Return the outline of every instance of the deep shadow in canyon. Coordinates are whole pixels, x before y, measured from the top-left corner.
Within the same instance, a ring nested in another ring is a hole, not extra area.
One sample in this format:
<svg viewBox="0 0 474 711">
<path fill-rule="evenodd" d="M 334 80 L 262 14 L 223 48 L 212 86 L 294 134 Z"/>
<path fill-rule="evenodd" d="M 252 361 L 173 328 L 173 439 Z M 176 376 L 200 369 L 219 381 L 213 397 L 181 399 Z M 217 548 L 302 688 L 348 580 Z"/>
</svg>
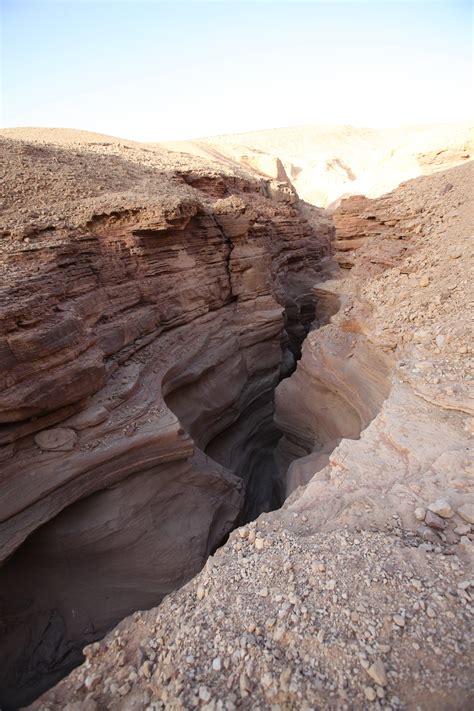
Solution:
<svg viewBox="0 0 474 711">
<path fill-rule="evenodd" d="M 318 445 L 318 433 L 281 432 L 275 418 L 275 389 L 286 382 L 291 383 L 307 333 L 327 324 L 339 308 L 339 297 L 317 288 L 286 310 L 283 329 L 269 331 L 267 340 L 257 342 L 257 360 L 266 363 L 242 382 L 236 376 L 242 363 L 230 344 L 217 376 L 216 364 L 198 368 L 193 358 L 184 359 L 169 371 L 162 384 L 166 402 L 195 444 L 194 462 L 188 473 L 189 498 L 174 486 L 177 473 L 183 478 L 182 464 L 163 465 L 159 474 L 132 475 L 118 486 L 105 489 L 70 506 L 32 535 L 0 570 L 0 582 L 7 595 L 2 595 L 3 647 L 9 649 L 15 663 L 11 665 L 10 685 L 2 690 L 2 709 L 15 709 L 31 701 L 83 661 L 82 647 L 100 638 L 118 622 L 134 610 L 155 607 L 165 596 L 195 575 L 197 554 L 202 566 L 209 555 L 228 538 L 229 526 L 219 519 L 219 508 L 213 500 L 211 535 L 203 549 L 193 550 L 196 538 L 193 534 L 194 518 L 202 516 L 202 507 L 208 507 L 207 490 L 195 495 L 197 481 L 213 475 L 240 479 L 244 488 L 231 528 L 255 519 L 260 513 L 280 508 L 287 494 L 286 472 L 293 461 L 303 470 L 303 479 L 323 467 L 329 453 L 339 440 L 323 437 Z M 148 556 L 141 549 L 155 545 L 155 538 L 147 538 L 150 528 L 158 532 L 165 551 L 160 561 L 160 579 L 166 582 L 157 586 L 155 571 L 143 565 Z M 335 391 L 333 395 L 336 417 L 341 416 L 341 436 L 358 437 L 364 424 L 354 413 L 349 418 L 353 430 L 348 430 L 341 408 L 352 409 Z M 166 567 L 178 554 L 183 562 L 181 578 L 166 573 Z M 163 491 L 169 492 L 165 504 L 171 511 L 161 528 Z M 125 519 L 121 510 L 124 495 L 134 503 Z M 222 387 L 222 368 L 226 379 L 233 380 L 237 391 Z M 150 504 L 158 487 L 161 493 L 158 505 Z M 315 446 L 321 450 L 321 461 L 311 456 Z M 183 519 L 189 536 L 182 541 Z M 300 473 L 296 469 L 291 476 L 297 481 Z M 208 402 L 212 402 L 214 410 L 206 412 Z M 298 411 L 299 403 L 286 403 Z M 317 411 L 317 401 L 310 406 Z"/>
<path fill-rule="evenodd" d="M 162 466 L 160 477 L 138 474 L 130 477 L 120 486 L 134 502 L 133 510 L 125 521 L 119 516 L 123 492 L 117 487 L 108 488 L 73 504 L 35 532 L 0 569 L 2 644 L 4 658 L 1 703 L 2 709 L 15 709 L 30 702 L 83 661 L 82 647 L 100 638 L 119 621 L 135 610 L 156 606 L 164 596 L 193 576 L 196 565 L 190 563 L 191 576 L 186 568 L 187 550 L 171 552 L 184 558 L 181 580 L 169 579 L 171 584 L 157 587 L 153 571 L 143 568 L 136 544 L 151 545 L 143 534 L 150 527 L 160 528 L 160 509 L 148 511 L 155 487 L 169 489 L 169 507 L 176 509 L 175 531 L 167 518 L 165 535 L 171 548 L 180 539 L 183 516 L 191 532 L 186 544 L 192 546 L 193 517 L 200 503 L 192 498 L 186 505 L 181 494 L 172 486 L 177 465 Z M 307 294 L 300 304 L 294 303 L 285 312 L 285 327 L 258 345 L 257 357 L 273 366 L 262 369 L 256 366 L 254 375 L 242 385 L 235 376 L 241 365 L 239 358 L 229 357 L 227 377 L 240 389 L 230 408 L 226 406 L 227 392 L 221 397 L 216 390 L 216 367 L 208 367 L 205 374 L 194 363 L 189 372 L 179 364 L 162 383 L 166 402 L 195 442 L 198 460 L 207 476 L 214 466 L 221 475 L 222 468 L 242 479 L 246 493 L 233 526 L 240 525 L 282 505 L 285 493 L 274 455 L 281 434 L 274 422 L 274 390 L 281 380 L 291 375 L 301 354 L 301 345 L 315 318 L 313 294 Z M 215 536 L 199 554 L 202 561 L 226 539 L 228 534 L 219 535 L 217 526 Z M 213 400 L 214 411 L 209 414 L 199 412 L 199 405 Z M 195 487 L 196 470 L 189 472 L 189 487 Z M 111 555 L 109 538 L 113 535 L 116 555 Z M 104 511 L 110 519 L 104 522 Z M 161 565 L 166 569 L 166 557 Z"/>
<path fill-rule="evenodd" d="M 58 238 L 53 230 L 33 235 L 13 253 L 18 271 L 8 293 L 15 352 L 28 354 L 32 377 L 4 400 L 0 435 L 13 445 L 2 474 L 6 487 L 0 526 L 4 562 L 0 570 L 0 706 L 8 710 L 27 704 L 83 660 L 82 647 L 102 637 L 133 610 L 151 608 L 194 576 L 234 527 L 282 504 L 286 495 L 285 471 L 292 458 L 308 455 L 318 438 L 305 432 L 296 449 L 287 430 L 284 435 L 286 446 L 281 456 L 282 434 L 275 420 L 275 388 L 292 380 L 310 325 L 323 326 L 337 309 L 337 298 L 312 291 L 333 268 L 330 243 L 333 227 L 320 211 L 299 201 L 291 186 L 231 177 L 221 178 L 199 176 L 199 192 L 182 194 L 175 202 L 97 214 L 73 234 Z M 74 451 L 45 452 L 35 445 L 34 433 L 56 427 L 76 427 Z M 32 291 L 41 307 L 34 311 L 23 295 Z M 70 424 L 76 415 L 93 418 L 85 427 Z M 358 436 L 357 417 L 351 417 L 351 436 Z M 15 381 L 17 361 L 13 357 L 10 377 Z"/>
</svg>

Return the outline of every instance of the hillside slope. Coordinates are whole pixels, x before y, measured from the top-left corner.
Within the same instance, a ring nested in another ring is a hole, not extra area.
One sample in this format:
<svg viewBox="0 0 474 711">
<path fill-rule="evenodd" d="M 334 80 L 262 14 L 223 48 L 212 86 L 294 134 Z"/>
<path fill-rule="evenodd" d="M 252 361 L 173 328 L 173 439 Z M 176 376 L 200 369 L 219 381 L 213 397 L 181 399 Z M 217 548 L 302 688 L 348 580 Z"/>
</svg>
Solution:
<svg viewBox="0 0 474 711">
<path fill-rule="evenodd" d="M 220 158 L 238 164 L 250 165 L 276 178 L 279 169 L 275 162 L 278 158 L 301 198 L 315 205 L 326 206 L 344 195 L 363 194 L 369 197 L 376 197 L 394 188 L 402 181 L 460 164 L 474 155 L 474 126 L 469 124 L 406 127 L 399 129 L 369 129 L 346 126 L 318 126 L 296 127 L 205 138 L 198 141 L 167 143 L 163 145 L 170 149 L 213 159 Z"/>
</svg>

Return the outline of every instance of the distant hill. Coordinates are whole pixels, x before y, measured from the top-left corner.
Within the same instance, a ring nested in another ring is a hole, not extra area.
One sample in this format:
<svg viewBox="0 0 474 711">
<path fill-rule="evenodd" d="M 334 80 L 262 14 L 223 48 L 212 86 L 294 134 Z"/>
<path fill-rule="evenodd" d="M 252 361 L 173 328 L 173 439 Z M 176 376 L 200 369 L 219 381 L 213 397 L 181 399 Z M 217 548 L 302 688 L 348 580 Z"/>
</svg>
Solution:
<svg viewBox="0 0 474 711">
<path fill-rule="evenodd" d="M 302 198 L 316 205 L 327 206 L 344 195 L 359 194 L 376 197 L 392 189 L 405 180 L 455 166 L 472 157 L 474 150 L 474 124 L 428 125 L 387 129 L 356 128 L 349 126 L 307 126 L 275 129 L 239 134 L 209 137 L 193 141 L 170 142 L 162 144 L 169 149 L 222 161 L 243 164 L 277 179 L 281 170 L 277 158 Z"/>
</svg>

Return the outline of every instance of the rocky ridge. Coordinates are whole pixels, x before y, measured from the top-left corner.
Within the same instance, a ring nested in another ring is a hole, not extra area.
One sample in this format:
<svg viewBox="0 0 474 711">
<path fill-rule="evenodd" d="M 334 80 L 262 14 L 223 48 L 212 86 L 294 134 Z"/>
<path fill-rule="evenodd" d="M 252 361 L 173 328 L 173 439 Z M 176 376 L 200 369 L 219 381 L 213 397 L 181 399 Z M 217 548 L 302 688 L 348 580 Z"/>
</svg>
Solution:
<svg viewBox="0 0 474 711">
<path fill-rule="evenodd" d="M 265 175 L 277 178 L 285 172 L 302 198 L 313 204 L 329 207 L 343 196 L 362 194 L 374 198 L 390 191 L 403 181 L 458 165 L 471 159 L 474 151 L 474 127 L 472 123 L 457 124 L 406 126 L 402 128 L 367 128 L 348 126 L 321 125 L 280 128 L 237 134 L 209 137 L 198 140 L 167 143 L 162 145 L 183 154 L 221 161 L 229 166 L 253 168 Z"/>
</svg>

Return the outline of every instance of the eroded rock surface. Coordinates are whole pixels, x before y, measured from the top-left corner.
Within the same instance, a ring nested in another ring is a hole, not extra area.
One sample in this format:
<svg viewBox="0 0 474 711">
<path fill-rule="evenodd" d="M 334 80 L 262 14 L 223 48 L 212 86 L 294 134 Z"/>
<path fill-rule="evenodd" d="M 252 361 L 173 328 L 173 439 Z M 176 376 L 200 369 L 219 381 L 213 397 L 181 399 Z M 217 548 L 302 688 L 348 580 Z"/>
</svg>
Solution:
<svg viewBox="0 0 474 711">
<path fill-rule="evenodd" d="M 97 639 L 133 609 L 153 606 L 195 574 L 240 518 L 249 518 L 281 504 L 282 490 L 273 476 L 272 450 L 279 435 L 273 421 L 273 390 L 283 375 L 290 373 L 314 314 L 312 288 L 324 269 L 332 227 L 320 210 L 301 204 L 290 184 L 271 183 L 248 174 L 188 162 L 185 171 L 161 154 L 130 143 L 125 151 L 115 141 L 54 145 L 2 140 L 2 148 L 14 187 L 6 196 L 2 258 L 2 388 L 0 396 L 1 487 L 0 525 L 2 629 L 0 634 L 2 703 L 9 705 L 40 691 L 79 661 L 84 642 Z M 103 199 L 96 194 L 104 183 L 109 187 Z M 112 184 L 123 189 L 119 195 L 110 194 Z M 60 199 L 63 183 L 70 202 Z M 32 211 L 37 210 L 38 222 L 32 226 Z M 52 179 L 56 165 L 62 181 Z"/>
<path fill-rule="evenodd" d="M 315 125 L 281 128 L 238 134 L 211 137 L 197 141 L 183 141 L 164 144 L 173 150 L 210 159 L 217 159 L 229 164 L 251 166 L 260 172 L 273 178 L 283 175 L 283 170 L 290 179 L 301 197 L 313 204 L 327 206 L 339 201 L 341 196 L 364 195 L 372 198 L 382 195 L 408 179 L 449 168 L 472 159 L 474 152 L 474 127 L 472 122 L 461 124 L 406 126 L 402 128 L 366 128 L 343 125 Z"/>
<path fill-rule="evenodd" d="M 300 708 L 467 709 L 473 700 L 471 653 L 473 536 L 470 519 L 473 496 L 469 433 L 472 428 L 468 397 L 470 342 L 467 338 L 464 310 L 472 288 L 467 269 L 472 213 L 472 164 L 411 182 L 367 206 L 369 213 L 356 219 L 403 224 L 403 240 L 393 228 L 365 235 L 358 250 L 349 251 L 352 268 L 345 276 L 316 285 L 316 296 L 322 307 L 317 329 L 306 339 L 297 370 L 277 388 L 276 417 L 285 433 L 281 446 L 305 457 L 293 462 L 292 493 L 283 508 L 237 530 L 194 580 L 166 598 L 160 608 L 127 619 L 102 642 L 86 650 L 87 662 L 32 707 L 37 709 L 76 708 L 171 709 Z M 442 521 L 442 527 L 434 527 L 432 516 Z"/>
<path fill-rule="evenodd" d="M 4 690 L 6 708 L 21 687 L 37 693 L 77 662 L 84 641 L 86 662 L 31 706 L 36 709 L 248 709 L 323 708 L 469 709 L 473 698 L 471 661 L 473 515 L 471 375 L 466 308 L 473 291 L 468 269 L 472 216 L 472 163 L 407 183 L 379 199 L 354 198 L 333 209 L 338 262 L 350 268 L 339 271 L 327 255 L 332 226 L 326 215 L 301 202 L 276 163 L 273 183 L 231 161 L 213 164 L 102 136 L 74 142 L 68 134 L 51 134 L 58 146 L 5 142 L 12 167 L 24 169 L 6 213 L 3 260 L 7 277 L 4 342 L 6 376 L 2 398 L 2 577 Z M 40 450 L 34 437 L 62 442 L 57 430 L 75 433 L 72 451 Z M 45 192 L 41 206 L 25 168 L 34 154 Z M 290 493 L 284 506 L 238 529 L 215 551 L 232 527 L 278 505 Z M 126 618 L 100 642 L 94 642 L 132 609 L 151 607 L 164 598 L 160 606 Z M 81 165 L 90 177 L 89 189 L 79 175 Z M 52 178 L 51 160 L 61 174 L 57 184 Z M 62 202 L 61 184 L 71 196 L 78 198 Z M 38 224 L 30 229 L 35 204 Z"/>
</svg>

